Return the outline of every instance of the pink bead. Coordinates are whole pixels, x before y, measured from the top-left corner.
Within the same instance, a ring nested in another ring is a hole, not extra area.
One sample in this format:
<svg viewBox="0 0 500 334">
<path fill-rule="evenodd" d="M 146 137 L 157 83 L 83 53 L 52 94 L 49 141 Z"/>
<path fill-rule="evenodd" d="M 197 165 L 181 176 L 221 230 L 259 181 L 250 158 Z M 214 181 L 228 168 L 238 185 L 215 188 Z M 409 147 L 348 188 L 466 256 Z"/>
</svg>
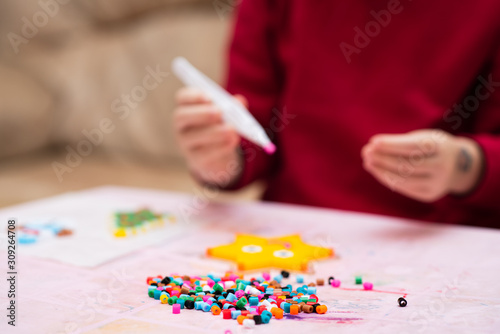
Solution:
<svg viewBox="0 0 500 334">
<path fill-rule="evenodd" d="M 209 279 L 208 281 L 207 279 L 207 284 L 211 289 L 215 284 L 215 282 L 213 280 Z"/>
<path fill-rule="evenodd" d="M 229 277 L 229 278 L 231 281 L 235 281 L 240 278 L 239 277 L 239 276 L 234 274 L 231 274 Z"/>
<path fill-rule="evenodd" d="M 203 295 L 205 296 L 202 296 L 203 301 L 206 302 L 207 302 L 207 300 L 211 297 L 207 295 Z"/>
<path fill-rule="evenodd" d="M 263 280 L 269 281 L 271 277 L 269 273 L 264 272 L 262 275 L 262 277 L 265 279 Z"/>
<path fill-rule="evenodd" d="M 175 296 L 180 295 L 180 291 L 176 290 L 174 290 L 171 292 L 171 296 Z"/>
<path fill-rule="evenodd" d="M 173 304 L 172 307 L 172 313 L 175 314 L 180 314 L 180 304 Z"/>
<path fill-rule="evenodd" d="M 369 282 L 364 282 L 363 285 L 364 289 L 367 290 L 372 290 L 373 288 L 373 284 Z"/>
<path fill-rule="evenodd" d="M 259 300 L 262 300 L 264 296 L 264 294 L 259 294 L 258 297 Z"/>
<path fill-rule="evenodd" d="M 332 287 L 339 287 L 341 283 L 340 280 L 332 280 L 331 283 Z"/>
<path fill-rule="evenodd" d="M 210 305 L 214 304 L 213 303 L 213 301 L 211 300 L 206 300 L 206 303 Z"/>
<path fill-rule="evenodd" d="M 245 294 L 246 293 L 242 290 L 239 290 L 235 292 L 235 295 L 238 299 L 244 296 Z"/>
</svg>

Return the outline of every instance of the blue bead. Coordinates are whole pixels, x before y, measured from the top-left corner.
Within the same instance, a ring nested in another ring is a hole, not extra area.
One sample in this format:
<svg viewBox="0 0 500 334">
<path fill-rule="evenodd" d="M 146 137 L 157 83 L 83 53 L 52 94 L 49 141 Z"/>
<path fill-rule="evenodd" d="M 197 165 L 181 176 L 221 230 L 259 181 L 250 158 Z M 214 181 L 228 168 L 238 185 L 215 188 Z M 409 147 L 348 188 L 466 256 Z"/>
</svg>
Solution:
<svg viewBox="0 0 500 334">
<path fill-rule="evenodd" d="M 238 316 L 241 315 L 241 311 L 231 311 L 231 315 L 232 319 L 237 319 Z"/>
<path fill-rule="evenodd" d="M 177 299 L 177 302 L 175 303 L 179 304 L 181 309 L 184 309 L 185 305 L 185 300 L 183 299 Z"/>
<path fill-rule="evenodd" d="M 236 300 L 237 299 L 235 295 L 233 293 L 229 293 L 226 298 L 227 301 L 232 302 Z"/>
<path fill-rule="evenodd" d="M 253 296 L 248 299 L 249 303 L 251 306 L 255 306 L 258 305 L 259 301 L 258 297 Z"/>
<path fill-rule="evenodd" d="M 211 305 L 205 302 L 202 305 L 202 310 L 205 312 L 210 312 L 211 308 Z"/>
<path fill-rule="evenodd" d="M 154 293 L 154 298 L 155 300 L 159 300 L 160 298 L 161 292 L 163 291 L 159 290 L 155 290 Z"/>
<path fill-rule="evenodd" d="M 304 278 L 303 275 L 296 275 L 296 279 L 297 283 L 302 283 L 304 282 Z"/>
<path fill-rule="evenodd" d="M 274 277 L 274 281 L 275 279 L 278 283 L 282 283 L 281 282 L 283 278 L 283 277 L 282 275 L 278 275 Z"/>
<path fill-rule="evenodd" d="M 195 304 L 195 309 L 197 310 L 201 310 L 201 309 L 203 302 L 201 301 L 196 301 Z"/>
<path fill-rule="evenodd" d="M 315 288 L 317 287 L 308 287 L 307 294 L 316 294 L 317 289 Z"/>
</svg>

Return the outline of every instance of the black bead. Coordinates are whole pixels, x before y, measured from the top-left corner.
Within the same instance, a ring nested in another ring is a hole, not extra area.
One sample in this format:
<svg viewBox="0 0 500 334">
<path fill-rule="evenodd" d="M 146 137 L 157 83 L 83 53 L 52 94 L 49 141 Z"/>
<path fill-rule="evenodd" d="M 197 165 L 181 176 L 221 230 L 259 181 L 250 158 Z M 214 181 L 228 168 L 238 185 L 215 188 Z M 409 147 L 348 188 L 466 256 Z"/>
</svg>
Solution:
<svg viewBox="0 0 500 334">
<path fill-rule="evenodd" d="M 229 289 L 228 288 L 227 293 L 233 293 L 234 295 L 235 291 L 234 289 Z"/>
<path fill-rule="evenodd" d="M 269 299 L 270 295 L 271 294 L 264 294 L 263 299 L 267 299 L 265 300 Z"/>
<path fill-rule="evenodd" d="M 288 271 L 283 270 L 282 269 L 281 274 L 283 277 L 284 278 L 288 278 L 290 274 Z"/>
<path fill-rule="evenodd" d="M 401 307 L 405 307 L 407 306 L 407 302 L 405 298 L 401 297 L 398 300 L 399 306 Z"/>
<path fill-rule="evenodd" d="M 171 279 L 167 276 L 163 278 L 161 282 L 163 284 L 168 285 L 171 281 Z"/>
<path fill-rule="evenodd" d="M 222 302 L 217 302 L 217 304 L 221 310 L 223 309 L 223 305 Z"/>
<path fill-rule="evenodd" d="M 332 276 L 328 278 L 328 285 L 331 285 L 331 283 L 335 278 Z"/>
<path fill-rule="evenodd" d="M 254 320 L 256 325 L 262 324 L 262 320 L 261 315 L 254 315 L 253 320 Z"/>
<path fill-rule="evenodd" d="M 221 292 L 216 290 L 213 294 L 216 296 L 223 294 Z"/>
<path fill-rule="evenodd" d="M 232 308 L 236 309 L 237 308 L 233 305 L 229 305 L 227 308 L 229 309 Z"/>
<path fill-rule="evenodd" d="M 156 283 L 151 283 L 150 286 L 158 286 L 158 284 Z"/>
<path fill-rule="evenodd" d="M 317 303 L 312 305 L 313 307 L 313 312 L 316 313 L 316 308 L 321 305 L 318 303 Z"/>
<path fill-rule="evenodd" d="M 194 301 L 188 300 L 186 300 L 184 305 L 186 309 L 194 309 Z"/>
</svg>

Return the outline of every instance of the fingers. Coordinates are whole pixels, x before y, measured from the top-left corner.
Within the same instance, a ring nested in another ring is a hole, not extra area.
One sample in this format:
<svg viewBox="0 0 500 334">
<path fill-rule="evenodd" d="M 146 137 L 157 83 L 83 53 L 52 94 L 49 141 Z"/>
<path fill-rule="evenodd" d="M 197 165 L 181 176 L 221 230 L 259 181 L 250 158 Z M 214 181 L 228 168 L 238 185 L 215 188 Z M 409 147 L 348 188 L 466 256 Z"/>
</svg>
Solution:
<svg viewBox="0 0 500 334">
<path fill-rule="evenodd" d="M 240 94 L 236 94 L 235 96 L 234 94 L 235 99 L 236 99 L 244 106 L 246 107 L 244 108 L 248 108 L 249 106 L 248 100 L 244 96 Z"/>
<path fill-rule="evenodd" d="M 232 127 L 226 124 L 219 124 L 221 125 L 216 125 L 193 130 L 180 134 L 180 140 L 181 148 L 187 151 L 191 151 L 204 146 L 214 146 L 221 145 L 225 143 L 234 143 L 239 136 Z"/>
<path fill-rule="evenodd" d="M 370 173 L 381 183 L 393 191 L 400 193 L 408 197 L 425 202 L 435 201 L 440 195 L 432 192 L 428 182 L 432 178 L 428 177 L 403 177 L 397 174 L 377 166 L 371 166 L 369 169 Z"/>
<path fill-rule="evenodd" d="M 207 96 L 200 90 L 196 88 L 192 87 L 183 87 L 177 91 L 176 97 L 176 101 L 178 105 L 192 104 L 209 103 L 211 99 Z"/>
<path fill-rule="evenodd" d="M 374 150 L 380 153 L 392 155 L 401 155 L 407 157 L 422 155 L 432 156 L 437 153 L 438 144 L 433 137 L 426 133 L 416 131 L 405 134 L 380 134 L 372 137 L 368 145 Z"/>
<path fill-rule="evenodd" d="M 175 130 L 179 132 L 184 132 L 189 130 L 193 128 L 202 127 L 218 124 L 222 122 L 222 115 L 220 111 L 214 106 L 210 104 L 195 104 L 179 107 L 174 113 L 174 122 Z"/>
<path fill-rule="evenodd" d="M 373 165 L 404 177 L 411 176 L 417 177 L 426 176 L 430 176 L 436 168 L 437 160 L 435 157 L 420 156 L 420 157 L 407 158 L 401 155 L 392 155 L 379 153 L 371 149 L 367 149 L 362 152 L 363 163 L 366 169 Z"/>
</svg>

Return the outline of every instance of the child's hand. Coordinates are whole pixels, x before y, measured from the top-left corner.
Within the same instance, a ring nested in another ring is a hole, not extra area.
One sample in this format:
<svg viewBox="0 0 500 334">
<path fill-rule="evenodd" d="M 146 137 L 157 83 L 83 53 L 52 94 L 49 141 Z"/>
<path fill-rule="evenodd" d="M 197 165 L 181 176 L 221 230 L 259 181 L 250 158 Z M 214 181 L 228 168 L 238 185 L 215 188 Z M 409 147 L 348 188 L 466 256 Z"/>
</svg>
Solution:
<svg viewBox="0 0 500 334">
<path fill-rule="evenodd" d="M 418 130 L 403 134 L 381 134 L 373 136 L 363 148 L 361 152 L 364 168 L 374 176 L 381 183 L 393 190 L 414 199 L 425 202 L 435 201 L 448 194 L 464 194 L 473 189 L 477 183 L 483 167 L 483 160 L 480 148 L 476 142 L 466 137 L 458 137 L 440 130 Z"/>
<path fill-rule="evenodd" d="M 174 130 L 181 150 L 191 171 L 199 178 L 205 182 L 222 186 L 228 185 L 238 177 L 241 169 L 241 159 L 236 149 L 240 141 L 240 137 L 232 127 L 223 122 L 221 111 L 199 90 L 192 88 L 183 88 L 178 91 L 176 98 L 178 106 L 174 113 Z M 243 97 L 237 97 L 242 103 L 246 103 Z"/>
</svg>

